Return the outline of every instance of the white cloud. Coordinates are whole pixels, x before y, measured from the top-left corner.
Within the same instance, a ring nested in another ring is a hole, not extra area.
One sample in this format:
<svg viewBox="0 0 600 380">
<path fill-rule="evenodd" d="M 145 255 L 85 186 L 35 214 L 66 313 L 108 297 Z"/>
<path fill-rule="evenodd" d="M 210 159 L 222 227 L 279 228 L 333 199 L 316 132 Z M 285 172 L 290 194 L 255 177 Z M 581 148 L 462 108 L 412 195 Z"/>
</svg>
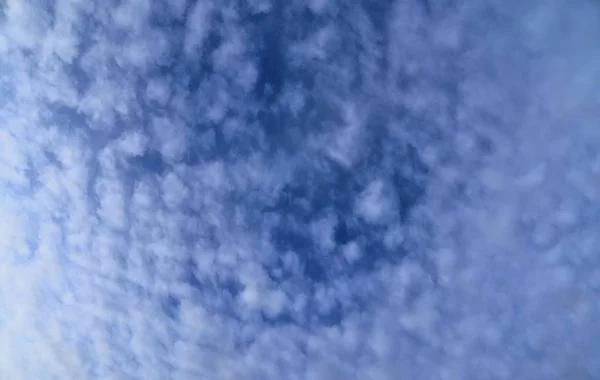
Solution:
<svg viewBox="0 0 600 380">
<path fill-rule="evenodd" d="M 361 248 L 357 242 L 353 241 L 343 246 L 343 252 L 344 256 L 348 262 L 352 263 L 359 259 L 362 255 Z"/>
<path fill-rule="evenodd" d="M 405 232 L 400 224 L 391 224 L 385 233 L 384 239 L 384 243 L 388 249 L 392 250 L 396 249 L 403 243 L 405 236 Z"/>
<path fill-rule="evenodd" d="M 358 197 L 355 207 L 356 213 L 366 221 L 370 223 L 388 223 L 395 213 L 396 206 L 391 198 L 390 190 L 385 188 L 388 186 L 382 181 L 377 179 L 370 182 Z"/>
<path fill-rule="evenodd" d="M 203 44 L 209 32 L 211 26 L 212 6 L 211 2 L 195 2 L 186 21 L 186 29 L 184 45 L 184 49 L 188 57 L 194 59 L 198 59 L 201 55 Z"/>
<path fill-rule="evenodd" d="M 189 132 L 183 123 L 183 121 L 177 118 L 171 119 L 163 117 L 157 117 L 152 120 L 153 138 L 154 143 L 162 155 L 169 161 L 179 161 L 183 156 L 189 143 Z"/>
<path fill-rule="evenodd" d="M 309 2 L 309 6 L 310 10 L 318 14 L 320 14 L 327 8 L 329 1 L 327 0 L 312 0 Z"/>
<path fill-rule="evenodd" d="M 148 142 L 148 138 L 143 134 L 137 131 L 132 132 L 127 132 L 122 136 L 120 140 L 117 144 L 121 151 L 127 156 L 139 156 L 143 154 L 146 148 Z"/>
<path fill-rule="evenodd" d="M 38 7 L 31 3 L 25 3 L 15 0 L 11 0 L 6 3 L 3 10 L 6 18 L 11 21 L 5 27 L 6 36 L 17 46 L 22 48 L 35 49 L 44 39 L 44 32 L 50 21 L 50 16 L 47 11 Z"/>
<path fill-rule="evenodd" d="M 126 216 L 124 191 L 121 183 L 114 179 L 102 178 L 96 181 L 95 189 L 99 202 L 98 216 L 110 226 L 116 229 L 123 229 L 126 225 L 127 216 Z"/>
<path fill-rule="evenodd" d="M 25 173 L 27 166 L 27 158 L 21 151 L 18 146 L 18 138 L 7 130 L 2 130 L 0 133 L 0 165 L 1 169 L 0 174 L 2 177 L 3 182 L 7 182 L 13 184 L 24 185 L 28 182 Z"/>
<path fill-rule="evenodd" d="M 307 7 L 287 6 L 280 15 L 260 1 L 252 6 L 272 23 L 282 22 L 281 41 L 288 63 L 284 96 L 268 110 L 251 98 L 254 82 L 264 74 L 252 56 L 254 35 L 239 8 L 217 4 L 131 0 L 114 3 L 59 0 L 48 10 L 44 2 L 8 1 L 0 31 L 0 342 L 0 377 L 10 379 L 197 379 L 261 379 L 442 378 L 597 377 L 598 289 L 598 171 L 600 134 L 594 124 L 598 114 L 597 51 L 592 48 L 600 32 L 597 9 L 582 0 L 566 8 L 554 2 L 479 5 L 469 1 L 455 9 L 427 11 L 415 2 L 397 2 L 383 12 L 392 22 L 387 31 L 360 6 L 349 12 L 328 1 L 308 4 L 321 28 L 308 36 L 294 34 Z M 406 158 L 397 152 L 407 140 L 422 154 L 425 146 L 439 153 L 426 181 L 427 191 L 405 225 L 397 217 L 399 201 L 391 179 Z M 215 71 L 198 74 L 199 90 L 192 93 L 177 81 L 196 66 L 215 15 L 222 40 L 208 58 Z M 259 130 L 269 118 L 276 119 L 282 142 Z M 402 248 L 405 258 L 387 260 Z M 375 261 L 372 267 L 356 268 L 362 261 Z M 337 19 L 358 26 L 350 32 Z M 309 87 L 296 77 L 314 77 Z M 203 145 L 198 159 L 185 161 Z M 167 55 L 184 49 L 177 59 Z M 315 66 L 315 56 L 327 62 Z M 328 11 L 336 18 L 321 18 Z"/>
<path fill-rule="evenodd" d="M 319 249 L 323 251 L 322 254 L 326 254 L 334 248 L 336 244 L 334 240 L 334 234 L 336 226 L 338 222 L 336 216 L 329 214 L 313 222 L 310 227 L 313 238 L 318 245 Z"/>
<path fill-rule="evenodd" d="M 167 208 L 173 210 L 180 209 L 182 205 L 188 196 L 189 191 L 185 185 L 177 175 L 173 173 L 168 173 L 162 182 L 162 187 L 163 199 Z"/>
<path fill-rule="evenodd" d="M 170 93 L 170 89 L 168 83 L 163 80 L 154 78 L 149 81 L 147 86 L 146 95 L 149 100 L 156 101 L 159 105 L 164 106 L 166 105 L 169 99 Z"/>
<path fill-rule="evenodd" d="M 351 102 L 343 104 L 342 108 L 343 126 L 341 130 L 337 130 L 325 139 L 320 138 L 317 143 L 317 146 L 322 146 L 327 155 L 343 166 L 349 167 L 353 165 L 360 151 L 361 145 L 361 139 L 364 126 L 363 115 L 357 110 L 358 106 Z"/>
</svg>

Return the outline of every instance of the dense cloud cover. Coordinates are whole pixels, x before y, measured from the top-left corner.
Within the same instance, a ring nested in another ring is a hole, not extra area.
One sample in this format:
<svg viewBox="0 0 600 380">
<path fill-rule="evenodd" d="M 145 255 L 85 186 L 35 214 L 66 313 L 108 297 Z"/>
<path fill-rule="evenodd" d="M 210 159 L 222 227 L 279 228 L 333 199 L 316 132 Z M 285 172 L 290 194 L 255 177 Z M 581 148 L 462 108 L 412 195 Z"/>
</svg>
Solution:
<svg viewBox="0 0 600 380">
<path fill-rule="evenodd" d="M 474 0 L 246 1 L 222 0 L 2 0 L 0 8 L 0 379 L 236 379 L 376 380 L 419 379 L 600 379 L 600 34 L 600 4 L 591 0 Z"/>
</svg>

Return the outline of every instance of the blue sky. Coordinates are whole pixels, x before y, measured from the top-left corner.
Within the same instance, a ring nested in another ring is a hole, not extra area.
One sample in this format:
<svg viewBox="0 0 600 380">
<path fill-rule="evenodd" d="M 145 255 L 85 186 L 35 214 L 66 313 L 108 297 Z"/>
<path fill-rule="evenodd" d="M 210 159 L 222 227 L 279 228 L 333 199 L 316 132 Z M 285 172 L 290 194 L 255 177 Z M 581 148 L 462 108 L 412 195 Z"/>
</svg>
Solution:
<svg viewBox="0 0 600 380">
<path fill-rule="evenodd" d="M 0 0 L 0 379 L 242 379 L 371 380 L 402 379 L 592 379 L 600 377 L 600 301 L 600 49 L 600 7 L 593 1 L 363 0 L 351 3 L 334 0 L 285 1 L 140 0 Z"/>
</svg>

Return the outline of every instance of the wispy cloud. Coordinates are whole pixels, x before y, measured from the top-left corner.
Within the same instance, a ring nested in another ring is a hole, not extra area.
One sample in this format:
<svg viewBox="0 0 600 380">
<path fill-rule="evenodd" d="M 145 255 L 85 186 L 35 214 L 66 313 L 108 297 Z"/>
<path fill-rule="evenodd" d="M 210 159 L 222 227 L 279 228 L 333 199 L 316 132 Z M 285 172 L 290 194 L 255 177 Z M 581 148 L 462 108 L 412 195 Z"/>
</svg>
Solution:
<svg viewBox="0 0 600 380">
<path fill-rule="evenodd" d="M 600 226 L 600 139 L 599 54 L 594 47 L 600 36 L 600 8 L 591 1 L 580 0 L 566 7 L 553 0 L 525 4 L 429 1 L 361 2 L 352 7 L 322 0 L 301 4 L 125 0 L 118 2 L 59 0 L 53 2 L 6 0 L 0 6 L 0 379 L 431 379 L 594 378 L 600 375 L 598 360 L 600 265 L 597 231 Z"/>
</svg>

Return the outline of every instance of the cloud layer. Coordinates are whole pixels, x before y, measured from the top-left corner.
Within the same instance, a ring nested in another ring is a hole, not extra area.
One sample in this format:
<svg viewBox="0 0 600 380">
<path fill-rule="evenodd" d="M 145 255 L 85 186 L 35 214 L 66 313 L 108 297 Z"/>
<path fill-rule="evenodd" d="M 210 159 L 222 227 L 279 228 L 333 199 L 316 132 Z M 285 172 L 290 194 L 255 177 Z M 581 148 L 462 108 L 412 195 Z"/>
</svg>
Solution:
<svg viewBox="0 0 600 380">
<path fill-rule="evenodd" d="M 566 6 L 557 1 L 361 1 L 352 6 L 333 0 L 303 2 L 176 0 L 164 1 L 4 0 L 0 8 L 0 378 L 15 379 L 467 379 L 591 379 L 600 376 L 599 350 L 600 284 L 600 128 L 600 55 L 595 47 L 600 39 L 600 7 L 592 1 L 578 0 Z"/>
</svg>

